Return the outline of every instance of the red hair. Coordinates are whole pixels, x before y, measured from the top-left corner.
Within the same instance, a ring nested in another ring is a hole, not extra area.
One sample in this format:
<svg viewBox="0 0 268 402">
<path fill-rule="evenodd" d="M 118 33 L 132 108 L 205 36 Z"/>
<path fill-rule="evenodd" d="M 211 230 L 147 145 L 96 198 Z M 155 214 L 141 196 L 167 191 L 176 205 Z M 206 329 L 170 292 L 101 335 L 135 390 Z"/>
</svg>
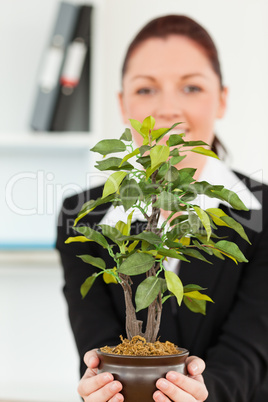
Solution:
<svg viewBox="0 0 268 402">
<path fill-rule="evenodd" d="M 171 35 L 179 35 L 190 39 L 201 47 L 209 61 L 214 71 L 219 78 L 221 88 L 223 85 L 222 80 L 222 76 L 218 54 L 217 49 L 211 37 L 208 33 L 202 26 L 192 19 L 186 16 L 180 15 L 168 15 L 153 19 L 142 28 L 134 38 L 128 47 L 122 68 L 122 78 L 123 78 L 128 66 L 129 60 L 134 50 L 142 43 L 148 39 L 153 38 L 160 38 L 164 39 Z"/>
</svg>

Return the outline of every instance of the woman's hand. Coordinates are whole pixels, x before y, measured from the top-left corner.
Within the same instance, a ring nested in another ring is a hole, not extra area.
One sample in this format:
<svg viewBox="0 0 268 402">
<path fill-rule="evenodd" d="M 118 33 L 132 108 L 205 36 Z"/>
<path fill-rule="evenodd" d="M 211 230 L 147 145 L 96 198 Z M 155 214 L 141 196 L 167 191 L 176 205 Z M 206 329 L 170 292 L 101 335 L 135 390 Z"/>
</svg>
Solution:
<svg viewBox="0 0 268 402">
<path fill-rule="evenodd" d="M 168 372 L 165 379 L 159 379 L 156 384 L 158 390 L 154 393 L 153 397 L 156 402 L 202 402 L 207 399 L 208 393 L 203 380 L 202 374 L 205 368 L 205 363 L 199 358 L 192 356 L 186 360 L 188 376 L 174 372 Z M 111 373 L 105 373 L 97 374 L 97 368 L 99 364 L 99 359 L 95 350 L 85 353 L 84 360 L 88 368 L 79 383 L 78 390 L 79 395 L 83 398 L 85 402 L 123 402 L 124 398 L 119 392 L 123 389 L 120 381 L 115 381 Z"/>
<path fill-rule="evenodd" d="M 203 360 L 194 356 L 190 356 L 192 357 L 187 358 L 186 364 L 187 366 L 188 376 L 172 371 L 166 374 L 166 379 L 159 379 L 156 384 L 158 390 L 153 394 L 154 401 L 159 402 L 168 402 L 172 401 L 177 402 L 202 402 L 206 400 L 208 396 L 208 392 L 204 383 L 203 379 L 202 374 L 205 368 L 205 364 Z"/>
<path fill-rule="evenodd" d="M 79 395 L 83 398 L 85 402 L 121 402 L 124 400 L 123 396 L 119 393 L 123 387 L 119 381 L 115 381 L 111 373 L 105 373 L 97 374 L 97 368 L 99 364 L 99 359 L 97 355 L 96 350 L 92 350 L 85 354 L 84 359 L 87 369 L 84 375 L 80 381 L 78 387 L 78 391 Z"/>
</svg>

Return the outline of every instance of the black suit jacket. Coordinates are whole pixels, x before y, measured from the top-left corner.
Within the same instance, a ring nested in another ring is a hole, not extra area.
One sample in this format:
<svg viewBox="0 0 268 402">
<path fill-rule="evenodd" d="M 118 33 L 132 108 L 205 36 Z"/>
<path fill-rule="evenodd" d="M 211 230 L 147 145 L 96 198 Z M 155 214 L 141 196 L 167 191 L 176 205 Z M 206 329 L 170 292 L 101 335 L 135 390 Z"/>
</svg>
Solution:
<svg viewBox="0 0 268 402">
<path fill-rule="evenodd" d="M 180 267 L 180 277 L 184 285 L 194 283 L 209 289 L 207 292 L 216 303 L 208 303 L 206 316 L 192 313 L 184 306 L 178 308 L 173 297 L 164 303 L 160 331 L 161 341 L 168 340 L 188 349 L 191 355 L 196 355 L 204 359 L 207 365 L 204 376 L 209 393 L 208 402 L 268 402 L 268 225 L 268 187 L 239 175 L 263 205 L 262 210 L 244 212 L 238 212 L 220 205 L 225 211 L 243 224 L 252 245 L 241 239 L 239 235 L 225 227 L 218 228 L 217 235 L 229 235 L 228 240 L 236 242 L 250 262 L 236 265 L 231 259 L 220 260 L 215 258 L 212 265 L 192 259 L 191 263 L 182 263 Z M 64 244 L 65 239 L 78 234 L 72 228 L 76 216 L 84 202 L 100 197 L 102 193 L 102 186 L 66 199 L 59 217 L 57 247 L 60 252 L 65 277 L 64 294 L 68 304 L 70 321 L 81 360 L 81 376 L 84 371 L 83 355 L 88 350 L 105 345 L 117 344 L 120 333 L 125 336 L 125 309 L 123 295 L 115 284 L 106 285 L 100 276 L 95 283 L 83 301 L 80 294 L 80 287 L 84 280 L 97 269 L 81 261 L 76 255 L 89 254 L 103 258 L 111 268 L 114 265 L 103 249 L 95 242 Z M 96 226 L 107 211 L 109 204 L 99 207 L 82 219 L 80 225 Z M 132 230 L 137 232 L 143 230 L 144 223 L 137 221 Z M 146 320 L 145 311 L 140 311 L 139 318 Z M 138 277 L 131 277 L 134 281 L 134 289 L 137 285 Z"/>
</svg>

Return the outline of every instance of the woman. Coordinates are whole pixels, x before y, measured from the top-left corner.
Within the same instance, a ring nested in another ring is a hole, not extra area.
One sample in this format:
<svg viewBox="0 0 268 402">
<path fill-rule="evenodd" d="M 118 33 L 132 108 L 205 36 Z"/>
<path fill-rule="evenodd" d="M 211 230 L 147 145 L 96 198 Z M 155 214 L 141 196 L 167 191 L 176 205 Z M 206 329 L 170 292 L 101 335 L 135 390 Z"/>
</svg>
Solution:
<svg viewBox="0 0 268 402">
<path fill-rule="evenodd" d="M 268 302 L 266 297 L 268 290 L 268 255 L 267 250 L 268 228 L 268 217 L 257 198 L 261 198 L 263 205 L 268 201 L 267 187 L 253 182 L 244 176 L 233 173 L 222 165 L 195 154 L 179 167 L 193 166 L 198 168 L 196 179 L 224 185 L 229 189 L 239 183 L 242 199 L 249 208 L 250 212 L 236 213 L 235 218 L 244 225 L 253 246 L 248 246 L 234 234 L 230 240 L 236 242 L 251 263 L 234 266 L 228 261 L 215 260 L 213 268 L 201 262 L 181 263 L 180 273 L 183 283 L 192 283 L 191 277 L 202 286 L 209 288 L 209 293 L 215 301 L 215 305 L 209 306 L 206 317 L 195 315 L 182 307 L 178 309 L 169 301 L 165 303 L 160 332 L 161 340 L 169 340 L 188 349 L 199 358 L 192 356 L 187 361 L 188 377 L 171 372 L 163 379 L 158 380 L 154 400 L 158 402 L 176 401 L 247 402 L 252 401 L 259 402 L 268 400 L 268 393 L 258 394 L 263 382 L 267 381 L 268 361 L 267 335 L 268 331 Z M 122 88 L 119 99 L 123 120 L 127 125 L 129 117 L 141 121 L 148 115 L 154 116 L 158 127 L 167 127 L 176 122 L 183 122 L 175 132 L 185 132 L 187 140 L 203 140 L 217 150 L 218 142 L 214 135 L 215 120 L 223 117 L 226 107 L 227 90 L 223 84 L 217 51 L 211 38 L 201 26 L 187 17 L 174 15 L 154 19 L 142 29 L 130 45 L 123 65 Z M 79 392 L 86 402 L 122 401 L 121 384 L 108 373 L 96 375 L 96 369 L 99 362 L 95 351 L 91 349 L 104 345 L 117 343 L 119 334 L 124 334 L 124 302 L 112 285 L 108 286 L 97 280 L 86 298 L 81 300 L 79 290 L 81 284 L 89 274 L 89 266 L 76 258 L 78 254 L 89 253 L 88 245 L 64 245 L 65 238 L 75 233 L 71 228 L 75 218 L 83 203 L 89 199 L 101 196 L 102 186 L 65 200 L 59 221 L 57 247 L 61 254 L 65 277 L 64 293 L 68 303 L 70 319 L 80 355 L 82 378 L 79 385 Z M 85 217 L 83 224 L 96 225 L 107 216 L 107 210 L 102 207 Z M 230 235 L 228 229 L 222 227 L 218 232 L 219 236 Z M 91 255 L 98 256 L 101 251 L 95 245 Z M 220 205 L 229 214 L 234 215 L 234 211 L 227 207 Z M 207 367 L 202 377 L 206 361 Z"/>
</svg>

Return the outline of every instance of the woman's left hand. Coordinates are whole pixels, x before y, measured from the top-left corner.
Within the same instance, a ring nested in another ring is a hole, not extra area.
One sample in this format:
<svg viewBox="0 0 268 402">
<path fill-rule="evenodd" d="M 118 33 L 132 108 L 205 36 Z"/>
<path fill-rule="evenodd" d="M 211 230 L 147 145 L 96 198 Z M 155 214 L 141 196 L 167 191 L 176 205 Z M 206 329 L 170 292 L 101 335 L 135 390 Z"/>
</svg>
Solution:
<svg viewBox="0 0 268 402">
<path fill-rule="evenodd" d="M 158 389 L 153 395 L 154 401 L 159 402 L 168 402 L 172 401 L 177 402 L 202 402 L 206 400 L 208 396 L 208 392 L 204 382 L 202 374 L 205 368 L 205 364 L 203 360 L 195 356 L 187 357 L 186 363 L 188 375 L 186 376 L 180 373 L 174 372 L 175 371 L 168 372 L 165 379 L 162 378 L 157 381 L 156 385 Z"/>
</svg>

